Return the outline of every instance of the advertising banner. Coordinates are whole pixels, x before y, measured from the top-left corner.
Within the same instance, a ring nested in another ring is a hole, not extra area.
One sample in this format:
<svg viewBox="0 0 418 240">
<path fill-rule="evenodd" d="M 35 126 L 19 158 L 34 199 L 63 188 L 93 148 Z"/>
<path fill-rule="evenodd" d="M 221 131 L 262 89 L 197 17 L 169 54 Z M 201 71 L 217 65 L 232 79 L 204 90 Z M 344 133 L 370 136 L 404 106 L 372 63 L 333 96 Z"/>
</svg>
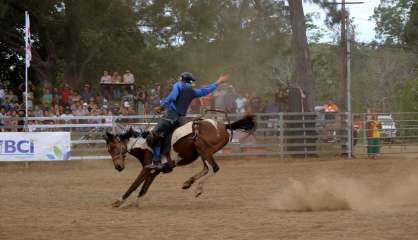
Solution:
<svg viewBox="0 0 418 240">
<path fill-rule="evenodd" d="M 26 161 L 65 160 L 69 160 L 71 143 L 70 132 L 0 132 L 0 161 Z"/>
</svg>

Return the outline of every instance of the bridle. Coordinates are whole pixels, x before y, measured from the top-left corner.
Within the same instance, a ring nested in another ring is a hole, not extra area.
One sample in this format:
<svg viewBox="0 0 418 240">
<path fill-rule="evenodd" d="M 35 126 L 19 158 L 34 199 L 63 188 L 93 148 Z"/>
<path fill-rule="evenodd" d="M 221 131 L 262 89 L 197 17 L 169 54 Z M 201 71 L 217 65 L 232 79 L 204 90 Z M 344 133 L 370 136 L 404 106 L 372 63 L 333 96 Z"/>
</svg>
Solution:
<svg viewBox="0 0 418 240">
<path fill-rule="evenodd" d="M 119 155 L 119 157 L 123 159 L 124 158 L 125 158 L 127 153 L 129 153 L 128 148 L 127 150 L 127 146 L 123 147 L 122 145 L 126 145 L 124 144 L 123 144 L 120 138 L 120 137 L 116 136 L 118 137 L 115 137 L 116 140 L 119 145 L 119 150 L 117 154 L 112 155 L 112 157 L 118 155 Z"/>
</svg>

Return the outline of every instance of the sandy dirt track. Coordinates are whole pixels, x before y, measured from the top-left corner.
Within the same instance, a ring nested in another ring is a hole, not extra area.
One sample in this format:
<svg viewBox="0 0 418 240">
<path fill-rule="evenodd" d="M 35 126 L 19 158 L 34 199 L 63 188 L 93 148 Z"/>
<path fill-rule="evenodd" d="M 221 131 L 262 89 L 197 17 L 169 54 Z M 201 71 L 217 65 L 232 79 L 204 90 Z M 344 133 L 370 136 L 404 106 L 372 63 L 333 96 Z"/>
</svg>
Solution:
<svg viewBox="0 0 418 240">
<path fill-rule="evenodd" d="M 118 174 L 110 161 L 71 162 L 48 164 L 32 164 L 27 170 L 21 165 L 0 165 L 0 239 L 212 239 L 334 239 L 418 239 L 418 160 L 388 159 L 379 160 L 364 160 L 284 161 L 272 159 L 228 160 L 219 161 L 221 168 L 220 172 L 209 180 L 203 195 L 196 199 L 192 190 L 181 190 L 182 183 L 201 168 L 200 164 L 176 169 L 173 174 L 159 176 L 138 208 L 130 205 L 137 198 L 134 192 L 124 209 L 114 209 L 110 206 L 127 188 L 139 170 L 137 162 L 130 160 L 124 172 Z"/>
</svg>

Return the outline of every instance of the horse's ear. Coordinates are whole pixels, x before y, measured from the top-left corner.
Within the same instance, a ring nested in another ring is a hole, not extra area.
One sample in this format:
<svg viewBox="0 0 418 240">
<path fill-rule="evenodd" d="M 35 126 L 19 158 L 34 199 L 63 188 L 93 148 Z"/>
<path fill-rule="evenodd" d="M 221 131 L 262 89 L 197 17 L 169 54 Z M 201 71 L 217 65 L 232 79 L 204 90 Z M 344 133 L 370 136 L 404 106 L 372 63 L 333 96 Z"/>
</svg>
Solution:
<svg viewBox="0 0 418 240">
<path fill-rule="evenodd" d="M 111 134 L 112 133 L 106 132 L 105 136 L 104 134 L 103 137 L 106 141 L 106 143 L 110 143 L 108 142 L 112 141 L 113 137 L 115 137 Z"/>
</svg>

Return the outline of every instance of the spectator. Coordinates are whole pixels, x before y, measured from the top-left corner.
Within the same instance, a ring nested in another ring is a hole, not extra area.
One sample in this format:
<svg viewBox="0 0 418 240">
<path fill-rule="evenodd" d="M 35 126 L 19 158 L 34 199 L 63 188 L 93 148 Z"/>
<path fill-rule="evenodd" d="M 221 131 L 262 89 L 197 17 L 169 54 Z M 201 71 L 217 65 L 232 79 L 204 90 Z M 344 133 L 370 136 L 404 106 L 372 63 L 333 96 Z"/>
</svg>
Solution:
<svg viewBox="0 0 418 240">
<path fill-rule="evenodd" d="M 210 94 L 206 96 L 199 98 L 201 99 L 200 103 L 201 101 L 201 108 L 205 109 L 209 109 L 211 108 L 211 104 L 213 96 L 214 95 Z"/>
<path fill-rule="evenodd" d="M 128 102 L 130 106 L 134 106 L 135 98 L 132 94 L 128 92 L 129 91 L 125 89 L 123 92 L 123 95 L 121 100 L 121 104 L 125 104 L 123 103 Z"/>
<path fill-rule="evenodd" d="M 51 112 L 48 110 L 44 110 L 44 114 L 43 112 L 44 117 L 48 117 L 51 118 L 56 116 Z M 55 121 L 51 119 L 47 119 L 49 120 L 45 120 L 44 119 L 43 124 L 55 124 Z"/>
<path fill-rule="evenodd" d="M 226 90 L 225 96 L 224 97 L 225 111 L 229 112 L 230 113 L 234 113 L 236 110 L 236 100 L 237 96 L 235 92 L 235 90 L 231 84 Z"/>
<path fill-rule="evenodd" d="M 33 104 L 34 94 L 32 91 L 29 91 L 31 89 L 28 89 L 28 92 L 27 103 L 28 109 L 32 109 L 33 108 Z M 23 92 L 23 101 L 26 101 L 26 92 Z"/>
<path fill-rule="evenodd" d="M 85 102 L 89 102 L 90 98 L 95 97 L 95 95 L 91 88 L 90 84 L 86 83 L 83 88 L 82 92 L 80 93 L 81 99 Z"/>
<path fill-rule="evenodd" d="M 72 96 L 72 91 L 70 87 L 67 83 L 65 83 L 63 88 L 61 89 L 60 94 L 60 105 L 64 106 L 68 106 L 70 105 L 70 101 Z"/>
<path fill-rule="evenodd" d="M 106 85 L 112 83 L 112 76 L 107 73 L 109 72 L 105 71 L 104 71 L 103 75 L 100 79 L 100 87 L 102 95 L 106 97 L 108 99 L 110 99 L 111 94 L 111 87 L 110 85 Z"/>
<path fill-rule="evenodd" d="M 17 97 L 12 90 L 8 90 L 6 96 L 5 94 L 4 98 L 7 104 L 8 103 L 17 103 L 18 99 Z"/>
<path fill-rule="evenodd" d="M 250 111 L 253 113 L 260 112 L 261 110 L 261 98 L 259 96 L 258 97 L 254 91 L 250 100 Z"/>
<path fill-rule="evenodd" d="M 369 116 L 369 120 L 367 122 L 367 140 L 368 144 L 367 145 L 368 157 L 372 159 L 376 159 L 377 155 L 378 153 L 379 155 L 380 147 L 380 142 L 379 144 L 380 136 L 380 131 L 382 127 L 381 123 L 379 122 L 377 118 L 377 114 L 373 114 Z"/>
<path fill-rule="evenodd" d="M 114 72 L 112 76 L 112 83 L 121 83 L 122 81 L 122 79 L 118 72 Z"/>
<path fill-rule="evenodd" d="M 214 106 L 216 109 L 225 110 L 225 99 L 226 91 L 224 87 L 221 87 L 219 90 L 214 92 Z"/>
<path fill-rule="evenodd" d="M 2 105 L 4 101 L 4 98 L 6 94 L 6 91 L 2 84 L 0 86 L 0 105 Z"/>
<path fill-rule="evenodd" d="M 115 99 L 120 99 L 121 95 L 121 91 L 119 87 L 115 86 L 112 89 L 112 97 Z M 119 72 L 114 72 L 112 76 L 112 83 L 117 84 L 117 83 L 121 83 L 122 82 L 122 78 L 121 77 L 118 73 Z"/>
<path fill-rule="evenodd" d="M 126 101 L 121 105 L 120 112 L 122 115 L 134 115 L 135 113 L 132 106 L 128 101 Z"/>
<path fill-rule="evenodd" d="M 53 88 L 51 94 L 52 92 L 53 97 L 52 104 L 59 104 L 60 100 L 60 96 L 58 88 Z"/>
<path fill-rule="evenodd" d="M 78 92 L 77 91 L 73 91 L 70 102 L 72 104 L 75 102 L 79 102 L 82 98 Z"/>
<path fill-rule="evenodd" d="M 51 106 L 53 101 L 53 94 L 51 92 L 49 87 L 45 87 L 43 92 L 42 99 L 42 103 L 48 105 L 46 106 Z"/>
<path fill-rule="evenodd" d="M 0 126 L 2 126 L 3 128 L 4 124 L 4 118 L 5 118 L 7 113 L 5 108 L 2 106 L 0 109 Z M 2 131 L 5 129 L 0 129 Z"/>
<path fill-rule="evenodd" d="M 65 119 L 64 120 L 63 122 L 67 124 L 72 122 L 70 121 L 72 120 L 66 119 L 65 118 L 69 117 L 73 117 L 73 116 L 70 106 L 66 106 L 64 110 L 64 114 L 63 112 L 60 116 L 60 117 Z M 68 128 L 67 130 L 69 130 Z"/>
<path fill-rule="evenodd" d="M 129 71 L 131 70 L 126 70 L 125 74 L 123 76 L 123 83 L 129 84 L 133 84 L 135 83 L 135 79 L 133 74 Z"/>
<path fill-rule="evenodd" d="M 244 113 L 246 112 L 247 104 L 247 99 L 241 94 L 239 94 L 235 101 L 236 107 L 236 112 L 239 113 Z"/>
<path fill-rule="evenodd" d="M 88 110 L 91 111 L 92 109 L 96 109 L 97 110 L 99 108 L 96 102 L 94 97 L 92 97 L 89 99 L 88 106 Z"/>
<path fill-rule="evenodd" d="M 155 93 L 158 95 L 160 99 L 163 97 L 163 91 L 162 93 L 161 85 L 158 83 L 157 82 L 154 86 Z"/>
<path fill-rule="evenodd" d="M 156 90 L 157 89 L 152 89 L 151 91 L 149 100 L 148 105 L 150 108 L 149 112 L 150 111 L 153 115 L 154 111 L 154 107 L 155 108 L 159 106 L 160 106 L 160 96 Z"/>
<path fill-rule="evenodd" d="M 141 86 L 137 88 L 136 95 L 135 99 L 137 103 L 137 113 L 141 115 L 146 114 L 146 110 L 147 94 L 144 86 Z"/>
<path fill-rule="evenodd" d="M 88 123 L 91 124 L 99 124 L 101 123 L 101 119 L 90 118 L 89 120 L 88 118 Z M 90 114 L 88 115 L 93 117 L 98 115 L 98 110 L 94 109 L 89 113 Z"/>
<path fill-rule="evenodd" d="M 34 111 L 33 112 L 35 117 L 43 117 L 43 112 L 41 108 L 40 109 L 39 105 L 35 105 L 34 107 Z"/>
<path fill-rule="evenodd" d="M 131 70 L 126 70 L 125 74 L 123 76 L 123 83 L 127 84 L 131 84 L 128 87 L 130 93 L 133 93 L 134 92 L 134 88 L 135 80 L 134 75 L 129 71 Z"/>
<path fill-rule="evenodd" d="M 106 114 L 105 123 L 108 124 L 112 124 L 113 122 L 113 114 L 111 110 L 107 110 Z"/>
<path fill-rule="evenodd" d="M 103 84 L 113 83 L 112 82 L 112 78 L 108 73 L 107 71 L 104 71 L 103 75 L 100 79 L 100 83 Z"/>
<path fill-rule="evenodd" d="M 200 98 L 197 98 L 193 99 L 190 105 L 190 113 L 195 114 L 199 114 L 200 112 L 201 105 L 201 101 Z"/>
</svg>

